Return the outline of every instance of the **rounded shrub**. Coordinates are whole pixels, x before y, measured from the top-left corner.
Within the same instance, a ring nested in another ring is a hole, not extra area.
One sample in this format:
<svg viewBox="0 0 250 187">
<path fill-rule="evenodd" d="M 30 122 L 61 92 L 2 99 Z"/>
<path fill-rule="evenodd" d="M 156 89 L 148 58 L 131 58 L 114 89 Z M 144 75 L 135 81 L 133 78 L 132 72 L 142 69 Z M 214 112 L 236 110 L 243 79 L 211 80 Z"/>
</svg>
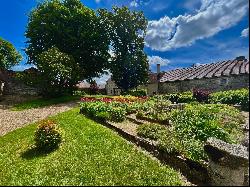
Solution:
<svg viewBox="0 0 250 187">
<path fill-rule="evenodd" d="M 125 120 L 126 116 L 126 110 L 124 108 L 118 107 L 113 107 L 111 111 L 110 109 L 110 120 L 114 122 L 123 122 Z"/>
<path fill-rule="evenodd" d="M 59 147 L 60 143 L 62 142 L 62 138 L 61 133 L 57 126 L 57 125 L 54 121 L 50 120 L 44 120 L 40 122 L 36 130 L 34 138 L 36 147 L 43 150 L 52 150 Z"/>
</svg>

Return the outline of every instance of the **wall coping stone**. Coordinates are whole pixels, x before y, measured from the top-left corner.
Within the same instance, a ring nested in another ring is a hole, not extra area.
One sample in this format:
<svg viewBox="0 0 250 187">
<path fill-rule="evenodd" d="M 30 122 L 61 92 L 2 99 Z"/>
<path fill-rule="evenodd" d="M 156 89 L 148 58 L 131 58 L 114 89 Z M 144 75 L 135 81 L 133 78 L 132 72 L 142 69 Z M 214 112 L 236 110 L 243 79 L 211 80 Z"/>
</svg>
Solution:
<svg viewBox="0 0 250 187">
<path fill-rule="evenodd" d="M 216 163 L 220 165 L 228 166 L 232 168 L 237 168 L 241 167 L 248 166 L 249 162 L 249 153 L 247 149 L 248 148 L 238 144 L 230 144 L 218 139 L 214 138 L 209 138 L 206 143 L 207 144 L 203 147 L 209 156 L 210 159 Z"/>
</svg>

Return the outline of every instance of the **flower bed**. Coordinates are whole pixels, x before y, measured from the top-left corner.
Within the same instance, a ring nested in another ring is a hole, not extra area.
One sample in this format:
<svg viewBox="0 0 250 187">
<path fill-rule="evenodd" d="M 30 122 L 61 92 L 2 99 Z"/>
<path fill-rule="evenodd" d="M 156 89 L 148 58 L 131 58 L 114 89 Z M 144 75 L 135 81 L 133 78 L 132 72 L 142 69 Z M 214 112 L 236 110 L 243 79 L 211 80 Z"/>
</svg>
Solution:
<svg viewBox="0 0 250 187">
<path fill-rule="evenodd" d="M 116 122 L 121 122 L 125 120 L 126 116 L 127 115 L 133 113 L 134 113 L 139 109 L 148 98 L 147 97 L 121 96 L 116 96 L 111 98 L 109 97 L 98 98 L 92 97 L 87 97 L 81 98 L 81 103 L 80 105 L 81 109 L 81 113 L 85 113 L 89 116 L 99 120 L 108 120 Z"/>
</svg>

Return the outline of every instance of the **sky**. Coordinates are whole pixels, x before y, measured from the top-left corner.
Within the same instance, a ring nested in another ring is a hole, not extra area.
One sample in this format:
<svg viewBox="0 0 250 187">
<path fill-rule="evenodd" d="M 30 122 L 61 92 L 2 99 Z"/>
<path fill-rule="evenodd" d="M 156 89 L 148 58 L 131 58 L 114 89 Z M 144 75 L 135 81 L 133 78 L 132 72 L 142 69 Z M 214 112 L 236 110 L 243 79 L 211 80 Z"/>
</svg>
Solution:
<svg viewBox="0 0 250 187">
<path fill-rule="evenodd" d="M 233 59 L 238 56 L 245 56 L 249 59 L 249 0 L 81 0 L 85 6 L 95 10 L 99 8 L 104 8 L 111 9 L 112 5 L 121 6 L 127 6 L 132 10 L 143 11 L 145 16 L 148 20 L 147 33 L 145 39 L 145 52 L 148 56 L 151 71 L 156 72 L 156 64 L 161 63 L 161 71 L 166 71 L 182 67 L 189 67 L 194 64 L 204 64 Z M 32 66 L 26 64 L 27 59 L 24 52 L 25 44 L 26 39 L 24 35 L 28 21 L 28 14 L 36 5 L 39 0 L 0 0 L 0 37 L 10 41 L 23 56 L 24 58 L 20 64 L 12 68 L 14 70 L 23 70 Z M 108 79 L 110 75 L 104 75 L 99 79 L 95 79 L 102 85 Z"/>
</svg>

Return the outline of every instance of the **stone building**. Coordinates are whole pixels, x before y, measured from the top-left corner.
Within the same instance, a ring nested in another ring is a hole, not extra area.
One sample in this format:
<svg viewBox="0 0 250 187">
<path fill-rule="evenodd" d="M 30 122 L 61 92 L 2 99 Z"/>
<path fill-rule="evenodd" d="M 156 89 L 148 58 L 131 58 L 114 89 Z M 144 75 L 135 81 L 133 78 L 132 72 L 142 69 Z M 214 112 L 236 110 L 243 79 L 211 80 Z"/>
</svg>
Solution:
<svg viewBox="0 0 250 187">
<path fill-rule="evenodd" d="M 163 74 L 160 71 L 160 64 L 157 64 L 157 73 L 154 73 L 150 72 L 149 75 L 149 81 L 147 85 L 147 95 L 150 95 L 151 96 L 159 93 L 158 88 L 158 81 L 160 77 Z"/>
<path fill-rule="evenodd" d="M 224 61 L 215 63 L 198 65 L 187 68 L 181 68 L 173 70 L 159 74 L 159 81 L 155 83 L 149 84 L 155 90 L 158 85 L 158 93 L 160 94 L 181 92 L 190 91 L 195 88 L 206 89 L 212 91 L 220 91 L 237 89 L 244 88 L 249 88 L 249 60 L 244 57 L 245 56 L 240 56 L 233 60 Z M 154 91 L 152 89 L 148 91 L 149 94 Z"/>
<path fill-rule="evenodd" d="M 121 88 L 120 90 L 112 79 L 112 77 L 110 77 L 106 82 L 105 88 L 106 90 L 107 95 L 120 95 L 121 93 Z"/>
</svg>

